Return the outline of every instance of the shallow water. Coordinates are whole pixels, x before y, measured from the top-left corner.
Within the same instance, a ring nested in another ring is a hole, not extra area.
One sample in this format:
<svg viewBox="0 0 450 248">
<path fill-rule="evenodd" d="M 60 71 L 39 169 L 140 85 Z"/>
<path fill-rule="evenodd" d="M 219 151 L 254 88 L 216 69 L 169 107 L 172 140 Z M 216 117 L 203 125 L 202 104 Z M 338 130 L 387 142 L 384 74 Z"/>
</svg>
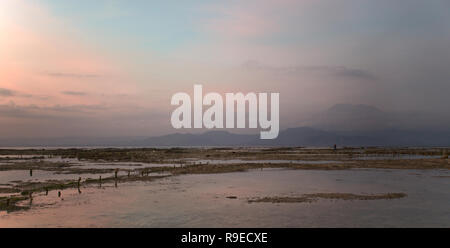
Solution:
<svg viewBox="0 0 450 248">
<path fill-rule="evenodd" d="M 450 177 L 448 170 L 396 170 L 362 169 L 334 171 L 315 171 L 305 170 L 267 169 L 235 173 L 177 176 L 144 183 L 119 184 L 117 189 L 111 185 L 101 189 L 95 188 L 82 188 L 81 195 L 76 190 L 63 190 L 63 200 L 59 199 L 56 191 L 49 192 L 49 196 L 39 195 L 32 200 L 32 210 L 0 214 L 0 226 L 7 227 L 178 227 L 365 227 L 450 227 Z M 248 198 L 270 196 L 295 196 L 308 193 L 328 193 L 376 194 L 402 192 L 409 194 L 406 198 L 387 200 L 357 201 L 331 200 L 321 200 L 311 203 L 247 203 Z M 236 196 L 238 199 L 228 199 L 227 196 Z M 21 204 L 31 204 L 27 200 Z"/>
<path fill-rule="evenodd" d="M 426 155 L 406 154 L 397 155 L 387 154 L 382 154 L 380 155 L 357 155 L 353 157 L 353 159 L 358 160 L 405 160 L 424 159 L 436 159 L 441 157 L 442 156 L 434 155 Z"/>
<path fill-rule="evenodd" d="M 198 160 L 194 160 L 189 163 L 200 164 L 279 164 L 288 163 L 309 164 L 324 164 L 335 163 L 339 163 L 339 161 L 323 160 L 250 160 L 238 159 L 216 160 L 212 160 L 200 159 Z"/>
</svg>

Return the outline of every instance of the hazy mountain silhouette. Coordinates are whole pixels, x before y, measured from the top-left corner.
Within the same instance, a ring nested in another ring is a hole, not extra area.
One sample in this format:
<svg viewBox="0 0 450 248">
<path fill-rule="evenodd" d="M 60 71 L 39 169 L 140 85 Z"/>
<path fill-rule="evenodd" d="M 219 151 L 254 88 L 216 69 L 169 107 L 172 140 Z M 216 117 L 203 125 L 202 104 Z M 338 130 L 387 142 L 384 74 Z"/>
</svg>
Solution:
<svg viewBox="0 0 450 248">
<path fill-rule="evenodd" d="M 308 126 L 322 130 L 336 132 L 350 132 L 354 134 L 388 130 L 404 131 L 409 130 L 421 131 L 422 132 L 450 131 L 450 116 L 423 112 L 386 112 L 372 106 L 360 104 L 356 105 L 350 104 L 337 104 L 324 111 L 313 115 L 308 121 L 304 122 L 304 126 Z"/>
<path fill-rule="evenodd" d="M 417 123 L 420 118 L 431 120 L 425 116 L 397 114 L 384 112 L 373 106 L 365 105 L 337 104 L 325 111 L 314 116 L 308 126 L 287 129 L 280 132 L 278 138 L 273 140 L 259 140 L 259 134 L 236 134 L 225 131 L 210 131 L 199 134 L 186 134 L 178 133 L 154 137 L 112 137 L 106 138 L 84 137 L 38 138 L 0 140 L 0 146 L 134 146 L 145 147 L 172 146 L 331 146 L 335 144 L 342 146 L 450 146 L 450 130 L 446 124 L 442 123 L 443 128 L 426 127 L 418 125 L 418 127 L 408 126 L 409 123 Z"/>
<path fill-rule="evenodd" d="M 335 144 L 342 146 L 450 146 L 450 132 L 436 132 L 425 130 L 417 130 L 411 131 L 405 130 L 391 129 L 363 132 L 337 132 L 325 131 L 309 127 L 299 127 L 297 128 L 291 128 L 281 131 L 277 139 L 271 140 L 263 140 L 259 139 L 259 135 L 249 135 L 235 134 L 225 131 L 213 131 L 200 134 L 174 134 L 150 138 L 141 141 L 134 144 L 140 146 L 331 146 Z"/>
<path fill-rule="evenodd" d="M 380 130 L 388 128 L 392 128 L 395 124 L 395 120 L 391 114 L 384 112 L 373 106 L 360 104 L 359 105 L 345 104 L 336 104 L 327 110 L 317 114 L 309 121 L 309 126 L 324 130 L 339 131 L 353 131 L 376 130 Z"/>
<path fill-rule="evenodd" d="M 0 146 L 6 147 L 11 146 L 69 146 L 73 147 L 84 146 L 109 146 L 113 147 L 126 146 L 151 147 L 166 146 L 273 146 L 331 146 L 334 144 L 341 146 L 450 146 L 450 132 L 422 130 L 416 130 L 410 131 L 406 130 L 390 129 L 374 131 L 360 132 L 339 132 L 325 131 L 309 127 L 301 127 L 297 128 L 291 128 L 281 131 L 277 139 L 271 140 L 259 140 L 259 134 L 252 135 L 236 134 L 225 131 L 213 131 L 200 134 L 183 134 L 179 133 L 149 138 L 140 137 L 94 138 L 71 137 L 40 139 L 26 139 L 0 140 Z"/>
<path fill-rule="evenodd" d="M 157 137 L 148 138 L 141 141 L 136 142 L 136 145 L 147 146 L 227 146 L 242 145 L 249 144 L 255 141 L 258 137 L 255 135 L 249 135 L 235 134 L 225 131 L 211 131 L 200 134 L 183 134 L 179 133 L 166 135 Z"/>
</svg>

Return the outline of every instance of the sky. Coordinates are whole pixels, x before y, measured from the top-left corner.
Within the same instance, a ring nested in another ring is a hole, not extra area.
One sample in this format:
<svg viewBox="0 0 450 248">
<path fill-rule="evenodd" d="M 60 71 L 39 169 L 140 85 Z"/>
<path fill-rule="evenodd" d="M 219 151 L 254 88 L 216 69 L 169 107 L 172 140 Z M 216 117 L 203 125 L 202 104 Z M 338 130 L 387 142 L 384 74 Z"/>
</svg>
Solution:
<svg viewBox="0 0 450 248">
<path fill-rule="evenodd" d="M 174 108 L 170 103 L 171 96 L 178 92 L 193 93 L 193 84 L 202 84 L 205 92 L 275 92 L 280 93 L 280 128 L 302 126 L 312 114 L 323 111 L 338 103 L 373 105 L 385 112 L 418 113 L 434 116 L 429 121 L 449 123 L 450 89 L 450 2 L 446 0 L 296 0 L 205 1 L 83 0 L 0 0 L 0 137 L 118 136 L 151 136 L 178 132 L 170 126 L 170 116 Z"/>
</svg>

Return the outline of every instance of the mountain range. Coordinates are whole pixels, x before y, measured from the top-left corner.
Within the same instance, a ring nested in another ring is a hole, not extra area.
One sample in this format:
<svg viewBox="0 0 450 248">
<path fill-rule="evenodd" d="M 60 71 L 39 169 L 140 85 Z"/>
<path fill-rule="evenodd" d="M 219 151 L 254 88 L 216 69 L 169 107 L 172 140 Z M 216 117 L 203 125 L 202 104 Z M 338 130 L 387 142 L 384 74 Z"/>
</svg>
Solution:
<svg viewBox="0 0 450 248">
<path fill-rule="evenodd" d="M 65 146 L 73 147 L 84 146 L 103 146 L 118 147 L 131 146 L 135 147 L 188 146 L 317 146 L 321 147 L 337 145 L 342 146 L 450 146 L 450 130 L 446 128 L 433 128 L 409 126 L 405 124 L 416 123 L 413 119 L 406 118 L 398 114 L 386 113 L 372 106 L 364 105 L 337 104 L 324 112 L 318 114 L 311 119 L 308 126 L 290 128 L 280 131 L 278 138 L 273 140 L 261 140 L 257 134 L 236 134 L 225 131 L 210 131 L 200 134 L 178 133 L 154 137 L 110 137 L 106 138 L 86 137 L 69 137 L 37 139 L 30 138 L 26 139 L 0 139 L 0 146 L 27 146 L 31 147 L 38 146 L 54 147 Z"/>
</svg>

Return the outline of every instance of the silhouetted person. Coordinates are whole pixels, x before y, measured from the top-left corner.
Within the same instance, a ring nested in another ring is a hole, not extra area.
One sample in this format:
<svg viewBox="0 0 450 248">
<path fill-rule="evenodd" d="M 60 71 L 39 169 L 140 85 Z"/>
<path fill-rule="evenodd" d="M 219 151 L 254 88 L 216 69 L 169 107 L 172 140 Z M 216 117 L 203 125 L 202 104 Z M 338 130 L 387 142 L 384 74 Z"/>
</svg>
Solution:
<svg viewBox="0 0 450 248">
<path fill-rule="evenodd" d="M 115 179 L 117 179 L 117 177 L 119 170 L 117 167 L 115 170 Z"/>
<path fill-rule="evenodd" d="M 80 176 L 77 183 L 77 187 L 80 188 L 81 177 Z"/>
<path fill-rule="evenodd" d="M 29 172 L 30 176 L 31 178 L 33 174 L 33 170 L 31 168 Z"/>
<path fill-rule="evenodd" d="M 337 149 L 337 145 L 335 143 L 334 145 L 334 149 L 336 152 Z"/>
<path fill-rule="evenodd" d="M 61 197 L 61 191 L 58 191 L 58 197 Z"/>
</svg>

